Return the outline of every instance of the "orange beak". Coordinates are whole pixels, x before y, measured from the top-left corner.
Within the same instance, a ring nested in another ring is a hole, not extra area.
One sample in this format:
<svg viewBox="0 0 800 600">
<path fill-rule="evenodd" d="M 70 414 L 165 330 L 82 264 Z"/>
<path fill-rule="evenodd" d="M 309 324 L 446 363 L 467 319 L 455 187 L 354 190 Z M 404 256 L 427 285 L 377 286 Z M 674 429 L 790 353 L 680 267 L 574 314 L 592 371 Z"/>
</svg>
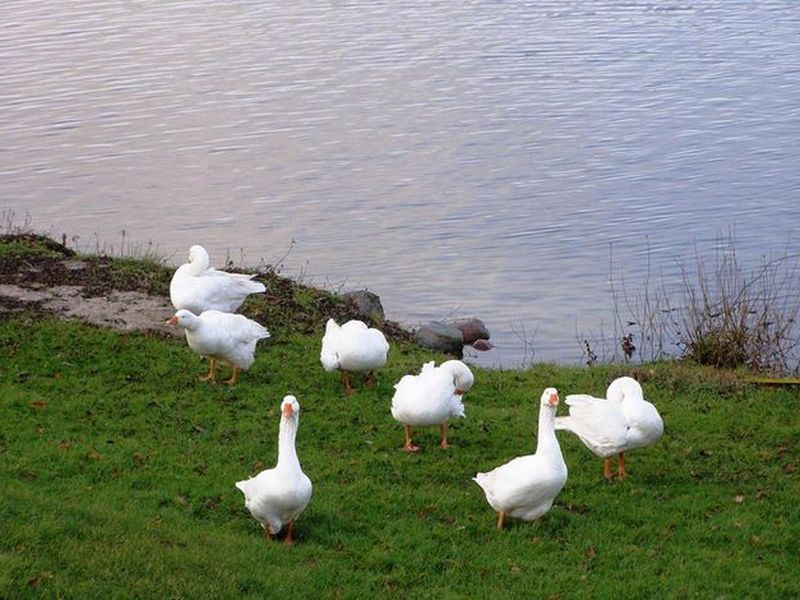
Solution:
<svg viewBox="0 0 800 600">
<path fill-rule="evenodd" d="M 283 408 L 282 412 L 285 417 L 290 417 L 293 415 L 294 411 L 292 407 L 292 405 L 287 403 Z"/>
<path fill-rule="evenodd" d="M 559 399 L 557 394 L 551 394 L 549 400 L 549 404 L 552 406 L 557 406 L 559 402 Z"/>
<path fill-rule="evenodd" d="M 178 321 L 178 317 L 173 315 L 172 317 L 165 322 L 165 324 L 172 325 L 176 325 Z"/>
<path fill-rule="evenodd" d="M 454 394 L 459 396 L 463 395 L 464 391 L 459 389 L 455 389 L 454 392 Z"/>
</svg>

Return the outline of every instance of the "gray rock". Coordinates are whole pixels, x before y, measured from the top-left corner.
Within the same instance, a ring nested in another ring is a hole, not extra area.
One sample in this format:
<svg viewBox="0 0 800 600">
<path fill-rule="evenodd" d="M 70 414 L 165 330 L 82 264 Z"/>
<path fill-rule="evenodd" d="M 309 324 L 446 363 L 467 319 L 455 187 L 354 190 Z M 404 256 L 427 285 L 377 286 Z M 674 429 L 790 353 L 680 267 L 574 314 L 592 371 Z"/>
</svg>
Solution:
<svg viewBox="0 0 800 600">
<path fill-rule="evenodd" d="M 375 326 L 383 326 L 385 319 L 385 314 L 379 296 L 365 289 L 348 292 L 341 295 L 355 306 L 358 316 L 358 318 Z"/>
<path fill-rule="evenodd" d="M 464 343 L 463 336 L 460 330 L 454 326 L 450 324 L 438 321 L 431 321 L 419 327 L 415 333 L 415 338 L 420 345 L 439 351 L 459 354 L 462 352 Z"/>
<path fill-rule="evenodd" d="M 447 323 L 455 327 L 460 330 L 463 336 L 463 340 L 464 344 L 469 345 L 473 344 L 476 340 L 489 340 L 490 334 L 484 323 L 479 318 L 472 318 L 468 318 L 448 320 Z"/>
</svg>

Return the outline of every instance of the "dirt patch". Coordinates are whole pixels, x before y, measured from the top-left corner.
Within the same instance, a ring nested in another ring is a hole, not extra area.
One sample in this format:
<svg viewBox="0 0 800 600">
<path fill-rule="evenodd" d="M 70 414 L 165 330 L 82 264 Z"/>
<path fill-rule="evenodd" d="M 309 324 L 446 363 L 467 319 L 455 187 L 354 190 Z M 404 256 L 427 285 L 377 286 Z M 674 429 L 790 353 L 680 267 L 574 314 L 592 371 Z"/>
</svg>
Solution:
<svg viewBox="0 0 800 600">
<path fill-rule="evenodd" d="M 123 270 L 115 269 L 114 258 L 100 256 L 78 257 L 72 250 L 46 237 L 33 234 L 0 235 L 0 315 L 22 311 L 32 311 L 81 321 L 121 331 L 156 331 L 176 335 L 175 329 L 163 323 L 174 311 L 165 294 L 160 294 L 168 285 L 169 271 L 165 268 L 153 268 L 148 271 L 132 269 Z"/>
<path fill-rule="evenodd" d="M 122 331 L 156 331 L 178 335 L 175 328 L 165 324 L 166 319 L 175 311 L 165 298 L 157 297 L 134 291 L 114 291 L 105 296 L 85 297 L 81 287 L 64 285 L 50 286 L 35 284 L 28 287 L 10 284 L 0 284 L 0 312 L 11 312 L 23 310 L 35 310 L 53 314 L 66 318 L 78 319 L 96 325 Z"/>
</svg>

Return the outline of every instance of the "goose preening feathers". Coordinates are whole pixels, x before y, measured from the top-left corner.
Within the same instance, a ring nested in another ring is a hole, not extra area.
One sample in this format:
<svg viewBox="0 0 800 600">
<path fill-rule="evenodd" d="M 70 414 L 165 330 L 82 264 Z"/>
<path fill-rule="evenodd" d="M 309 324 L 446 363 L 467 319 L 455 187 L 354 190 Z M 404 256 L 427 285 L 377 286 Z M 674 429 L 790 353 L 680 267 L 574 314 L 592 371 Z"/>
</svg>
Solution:
<svg viewBox="0 0 800 600">
<path fill-rule="evenodd" d="M 448 420 L 454 417 L 465 417 L 461 395 L 472 387 L 474 380 L 473 375 L 467 365 L 458 360 L 449 360 L 436 367 L 433 361 L 424 364 L 418 375 L 404 375 L 396 385 L 391 407 L 392 416 L 404 425 L 405 439 L 404 451 L 415 452 L 420 449 L 411 443 L 411 426 L 440 426 L 441 438 L 440 446 L 445 449 L 449 447 L 447 436 Z"/>
<path fill-rule="evenodd" d="M 604 473 L 606 478 L 612 478 L 611 457 L 618 456 L 618 478 L 622 479 L 626 476 L 624 452 L 647 446 L 657 441 L 663 433 L 663 422 L 656 408 L 649 402 L 644 399 L 641 385 L 632 377 L 622 377 L 615 380 L 607 387 L 606 398 L 597 398 L 586 394 L 570 395 L 566 396 L 566 403 L 569 407 L 569 416 L 556 418 L 555 428 L 573 433 L 593 452 L 604 460 Z"/>
<path fill-rule="evenodd" d="M 237 274 L 217 270 L 209 266 L 209 255 L 201 245 L 193 245 L 190 249 L 188 262 L 177 268 L 170 282 L 170 299 L 175 309 L 186 309 L 197 315 L 207 310 L 218 310 L 224 312 L 235 312 L 241 305 L 249 294 L 264 292 L 266 288 L 263 284 L 252 280 L 255 275 Z"/>
<path fill-rule="evenodd" d="M 546 513 L 551 507 L 555 498 L 563 487 L 567 479 L 567 469 L 555 434 L 554 425 L 555 415 L 559 400 L 556 388 L 546 388 L 540 399 L 537 446 L 535 454 L 517 457 L 487 473 L 478 473 L 473 479 L 483 490 L 489 504 L 498 514 L 497 528 L 502 530 L 505 517 L 509 516 L 529 521 L 537 519 Z"/>
<path fill-rule="evenodd" d="M 302 470 L 296 451 L 295 442 L 299 421 L 300 406 L 296 398 L 289 394 L 282 400 L 277 464 L 274 468 L 262 471 L 254 477 L 236 482 L 235 486 L 245 495 L 245 505 L 251 514 L 263 527 L 265 537 L 268 541 L 286 525 L 287 531 L 284 541 L 288 544 L 293 543 L 292 534 L 294 521 L 301 514 L 308 504 L 312 495 L 312 483 Z"/>
<path fill-rule="evenodd" d="M 269 338 L 270 334 L 262 325 L 242 315 L 212 310 L 205 311 L 198 316 L 185 309 L 180 309 L 167 322 L 184 330 L 189 347 L 195 352 L 210 359 L 209 373 L 202 380 L 215 381 L 217 364 L 221 362 L 232 367 L 232 377 L 225 382 L 233 384 L 237 382 L 240 370 L 246 370 L 253 364 L 256 344 L 259 339 Z"/>
<path fill-rule="evenodd" d="M 322 341 L 320 359 L 325 371 L 341 370 L 342 374 L 342 381 L 345 389 L 348 393 L 353 391 L 350 381 L 350 374 L 354 372 L 359 373 L 368 373 L 368 383 L 375 383 L 375 371 L 386 364 L 389 345 L 383 333 L 377 329 L 368 327 L 364 322 L 357 320 L 351 320 L 339 326 L 334 319 L 329 319 L 326 324 L 326 329 Z"/>
</svg>

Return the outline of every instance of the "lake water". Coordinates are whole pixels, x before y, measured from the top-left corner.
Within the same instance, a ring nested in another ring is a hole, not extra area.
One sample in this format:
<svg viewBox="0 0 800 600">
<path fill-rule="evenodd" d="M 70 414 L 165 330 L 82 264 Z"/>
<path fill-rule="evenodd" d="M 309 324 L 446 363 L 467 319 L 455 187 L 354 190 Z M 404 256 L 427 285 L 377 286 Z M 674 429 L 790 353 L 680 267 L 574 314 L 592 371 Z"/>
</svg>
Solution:
<svg viewBox="0 0 800 600">
<path fill-rule="evenodd" d="M 734 231 L 738 258 L 754 264 L 760 256 L 795 251 L 800 209 L 800 7 L 793 1 L 614 2 L 608 1 L 514 2 L 475 1 L 453 2 L 140 0 L 60 2 L 2 1 L 0 11 L 0 210 L 60 238 L 63 232 L 82 250 L 154 247 L 177 265 L 193 242 L 207 246 L 214 264 L 280 262 L 284 274 L 333 289 L 367 287 L 380 295 L 389 318 L 411 325 L 435 318 L 477 316 L 487 323 L 497 348 L 474 359 L 486 365 L 518 366 L 533 359 L 580 364 L 582 337 L 608 335 L 613 321 L 612 280 L 640 283 L 648 271 L 674 277 L 677 261 L 713 252 L 720 237 Z"/>
</svg>

